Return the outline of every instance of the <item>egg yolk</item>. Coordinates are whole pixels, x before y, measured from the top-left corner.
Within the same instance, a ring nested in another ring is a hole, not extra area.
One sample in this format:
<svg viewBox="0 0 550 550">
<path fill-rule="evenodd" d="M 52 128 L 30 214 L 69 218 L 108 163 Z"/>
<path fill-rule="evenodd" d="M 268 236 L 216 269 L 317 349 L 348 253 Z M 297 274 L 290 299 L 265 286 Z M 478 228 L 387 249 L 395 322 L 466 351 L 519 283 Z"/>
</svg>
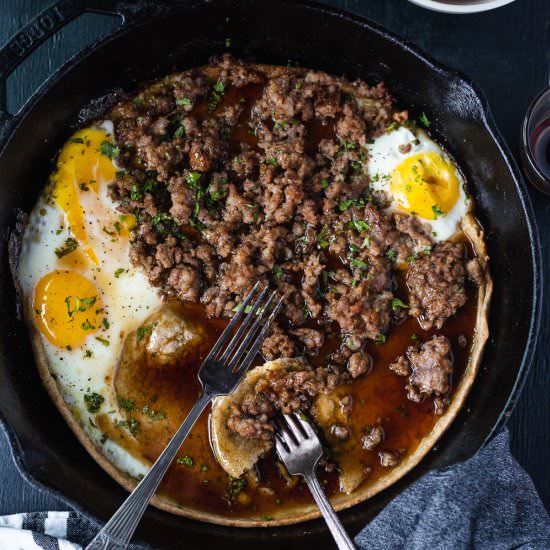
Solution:
<svg viewBox="0 0 550 550">
<path fill-rule="evenodd" d="M 84 276 L 74 271 L 58 270 L 49 273 L 40 279 L 35 288 L 33 305 L 38 322 L 39 329 L 52 344 L 61 348 L 71 349 L 80 346 L 89 335 L 97 331 L 100 327 L 104 317 L 101 297 L 95 285 Z"/>
<path fill-rule="evenodd" d="M 53 195 L 55 202 L 65 215 L 67 223 L 73 236 L 83 248 L 86 254 L 92 262 L 98 265 L 98 258 L 91 247 L 87 245 L 87 240 L 85 222 L 85 214 L 79 199 L 79 193 L 88 192 L 97 192 L 101 183 L 114 181 L 116 168 L 111 159 L 114 147 L 107 133 L 103 130 L 91 128 L 86 128 L 76 132 L 63 147 L 58 158 L 56 171 L 52 176 L 53 186 Z"/>
<path fill-rule="evenodd" d="M 408 157 L 395 168 L 391 175 L 390 187 L 391 195 L 395 200 L 399 209 L 429 220 L 435 220 L 449 212 L 459 198 L 459 181 L 455 167 L 451 162 L 435 152 L 425 152 Z"/>
</svg>

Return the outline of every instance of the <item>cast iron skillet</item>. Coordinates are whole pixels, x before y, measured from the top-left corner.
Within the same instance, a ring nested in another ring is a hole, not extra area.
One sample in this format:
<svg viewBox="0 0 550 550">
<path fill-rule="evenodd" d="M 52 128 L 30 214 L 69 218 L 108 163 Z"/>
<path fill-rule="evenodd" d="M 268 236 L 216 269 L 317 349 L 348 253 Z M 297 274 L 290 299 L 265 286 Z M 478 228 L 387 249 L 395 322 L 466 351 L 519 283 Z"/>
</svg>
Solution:
<svg viewBox="0 0 550 550">
<path fill-rule="evenodd" d="M 171 71 L 204 64 L 210 55 L 224 51 L 226 37 L 232 38 L 231 51 L 239 56 L 267 63 L 285 64 L 290 60 L 301 65 L 372 82 L 384 80 L 400 104 L 410 108 L 416 117 L 424 110 L 432 122 L 434 136 L 448 148 L 462 166 L 477 204 L 477 214 L 486 231 L 495 287 L 491 311 L 490 336 L 480 372 L 464 408 L 436 448 L 413 472 L 377 497 L 340 514 L 347 528 L 354 534 L 390 500 L 415 479 L 432 468 L 441 468 L 469 457 L 502 426 L 516 400 L 528 369 L 536 338 L 540 304 L 540 247 L 530 202 L 514 162 L 492 122 L 485 97 L 468 79 L 435 63 L 422 52 L 362 18 L 308 2 L 288 0 L 215 0 L 208 2 L 183 2 L 142 0 L 135 2 L 61 0 L 32 21 L 0 53 L 0 82 L 4 91 L 6 77 L 28 53 L 69 21 L 86 11 L 120 15 L 123 25 L 109 37 L 89 47 L 51 77 L 17 115 L 13 116 L 5 112 L 5 93 L 0 93 L 0 229 L 5 240 L 14 225 L 16 209 L 30 210 L 49 174 L 50 160 L 75 125 L 82 121 L 78 111 L 93 100 L 113 101 L 117 93 L 133 90 L 136 84 Z M 0 409 L 20 470 L 34 483 L 52 491 L 83 512 L 103 521 L 116 509 L 126 494 L 85 452 L 50 401 L 39 380 L 25 328 L 17 318 L 15 298 L 4 245 L 1 252 L 0 337 Z M 183 540 L 191 549 L 224 544 L 226 548 L 293 548 L 304 547 L 304 534 L 310 547 L 331 546 L 321 520 L 284 528 L 239 529 L 205 524 L 149 509 L 138 532 L 138 540 L 163 547 Z"/>
</svg>

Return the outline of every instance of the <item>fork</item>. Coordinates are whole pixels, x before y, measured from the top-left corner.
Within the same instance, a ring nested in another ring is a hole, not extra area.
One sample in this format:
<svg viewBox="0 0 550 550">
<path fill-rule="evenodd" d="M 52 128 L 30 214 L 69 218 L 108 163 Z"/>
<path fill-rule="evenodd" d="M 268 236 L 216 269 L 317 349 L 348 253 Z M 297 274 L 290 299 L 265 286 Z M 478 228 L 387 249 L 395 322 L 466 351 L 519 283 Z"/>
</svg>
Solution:
<svg viewBox="0 0 550 550">
<path fill-rule="evenodd" d="M 267 286 L 260 291 L 260 285 L 258 280 L 203 362 L 198 373 L 198 378 L 201 385 L 201 392 L 197 401 L 163 451 L 149 471 L 107 523 L 84 550 L 121 550 L 126 549 L 153 495 L 188 434 L 202 412 L 215 397 L 232 393 L 236 388 L 255 358 L 266 336 L 270 326 L 282 306 L 283 298 L 277 300 L 277 292 L 273 291 L 269 295 Z M 241 324 L 231 339 L 231 335 L 241 319 Z"/>
<path fill-rule="evenodd" d="M 303 476 L 328 526 L 339 549 L 351 550 L 355 548 L 325 494 L 315 474 L 316 467 L 323 453 L 321 442 L 309 423 L 294 414 L 289 415 L 283 414 L 275 424 L 277 428 L 275 439 L 275 444 L 278 455 L 291 475 L 299 475 Z"/>
</svg>

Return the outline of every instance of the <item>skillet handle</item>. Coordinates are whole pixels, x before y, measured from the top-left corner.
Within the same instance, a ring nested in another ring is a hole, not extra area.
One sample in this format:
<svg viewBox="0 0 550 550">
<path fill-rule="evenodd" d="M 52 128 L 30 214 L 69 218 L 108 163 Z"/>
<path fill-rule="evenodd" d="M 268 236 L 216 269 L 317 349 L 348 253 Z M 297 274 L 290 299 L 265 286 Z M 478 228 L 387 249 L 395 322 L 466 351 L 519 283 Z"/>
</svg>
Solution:
<svg viewBox="0 0 550 550">
<path fill-rule="evenodd" d="M 94 13 L 119 16 L 123 27 L 134 20 L 138 20 L 150 15 L 157 15 L 168 7 L 169 1 L 139 0 L 59 0 L 33 18 L 0 49 L 0 149 L 2 149 L 14 126 L 19 113 L 11 114 L 7 111 L 6 82 L 9 76 L 17 66 L 50 37 L 76 18 L 85 13 Z"/>
</svg>

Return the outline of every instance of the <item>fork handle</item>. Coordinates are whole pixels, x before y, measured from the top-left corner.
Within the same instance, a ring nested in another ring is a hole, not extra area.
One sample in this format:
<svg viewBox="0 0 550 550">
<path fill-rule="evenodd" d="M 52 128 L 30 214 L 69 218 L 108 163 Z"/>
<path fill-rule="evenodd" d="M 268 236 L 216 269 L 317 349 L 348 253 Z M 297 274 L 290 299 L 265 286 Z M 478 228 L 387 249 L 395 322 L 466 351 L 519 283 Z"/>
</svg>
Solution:
<svg viewBox="0 0 550 550">
<path fill-rule="evenodd" d="M 355 550 L 355 547 L 349 537 L 337 516 L 314 473 L 313 475 L 305 476 L 305 480 L 318 506 L 321 511 L 329 529 L 336 543 L 339 550 Z"/>
<path fill-rule="evenodd" d="M 199 398 L 177 431 L 149 471 L 107 523 L 84 550 L 122 550 L 126 549 L 152 497 L 187 436 L 200 415 L 214 396 L 209 391 L 201 394 Z"/>
</svg>

